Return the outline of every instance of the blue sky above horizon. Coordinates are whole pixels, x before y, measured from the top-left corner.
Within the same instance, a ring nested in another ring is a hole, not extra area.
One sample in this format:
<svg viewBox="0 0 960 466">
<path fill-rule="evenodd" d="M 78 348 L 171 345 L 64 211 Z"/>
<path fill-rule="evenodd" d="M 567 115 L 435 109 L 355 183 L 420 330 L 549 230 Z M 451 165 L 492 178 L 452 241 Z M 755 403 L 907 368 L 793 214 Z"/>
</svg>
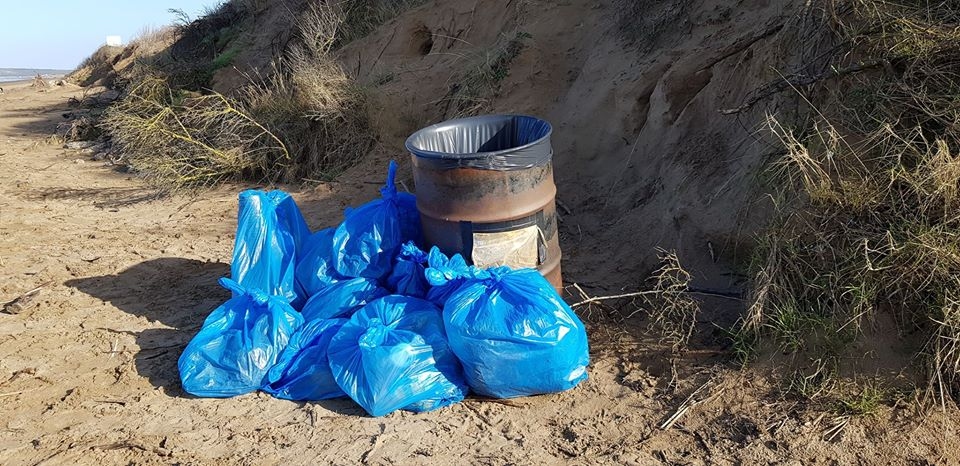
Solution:
<svg viewBox="0 0 960 466">
<path fill-rule="evenodd" d="M 72 69 L 104 43 L 107 35 L 121 35 L 124 45 L 146 28 L 164 26 L 172 23 L 175 18 L 168 10 L 172 8 L 181 9 L 192 18 L 199 16 L 205 8 L 218 5 L 221 0 L 99 0 L 91 3 L 73 0 L 54 0 L 50 1 L 28 1 L 6 2 L 0 9 L 0 68 Z"/>
</svg>

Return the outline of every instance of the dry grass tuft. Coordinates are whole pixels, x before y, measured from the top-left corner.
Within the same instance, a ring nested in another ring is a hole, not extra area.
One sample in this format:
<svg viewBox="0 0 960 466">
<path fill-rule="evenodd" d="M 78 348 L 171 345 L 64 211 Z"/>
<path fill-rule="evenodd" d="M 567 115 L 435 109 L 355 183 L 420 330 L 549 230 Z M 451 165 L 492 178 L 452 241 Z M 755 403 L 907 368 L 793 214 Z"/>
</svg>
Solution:
<svg viewBox="0 0 960 466">
<path fill-rule="evenodd" d="M 126 154 L 130 165 L 159 187 L 170 189 L 189 187 L 208 186 L 241 176 L 257 179 L 275 179 L 291 162 L 290 154 L 281 140 L 249 115 L 238 102 L 219 94 L 203 95 L 171 90 L 165 80 L 158 78 L 146 78 L 106 112 L 102 125 Z"/>
<path fill-rule="evenodd" d="M 292 181 L 303 179 L 330 179 L 358 161 L 370 150 L 376 139 L 368 115 L 366 96 L 356 82 L 347 76 L 337 63 L 328 57 L 300 56 L 295 54 L 276 65 L 278 70 L 263 82 L 249 86 L 242 92 L 245 105 L 256 118 L 272 130 L 289 145 L 295 163 L 286 167 L 281 179 Z"/>
<path fill-rule="evenodd" d="M 295 163 L 285 168 L 283 179 L 290 181 L 302 179 L 330 179 L 358 161 L 370 150 L 375 140 L 374 132 L 371 126 L 366 95 L 357 82 L 350 78 L 331 54 L 342 31 L 346 18 L 338 4 L 314 4 L 296 20 L 300 42 L 289 49 L 285 57 L 275 63 L 273 73 L 266 79 L 256 80 L 242 92 L 246 108 L 287 143 Z"/>
<path fill-rule="evenodd" d="M 397 16 L 404 11 L 426 3 L 426 0 L 342 0 L 334 2 L 328 2 L 330 8 L 337 10 L 342 18 L 338 31 L 331 44 L 332 48 L 336 49 L 353 41 L 369 34 L 382 24 Z"/>
<path fill-rule="evenodd" d="M 785 351 L 799 352 L 816 361 L 834 363 L 872 328 L 879 312 L 892 314 L 901 338 L 922 340 L 921 356 L 928 362 L 929 397 L 942 405 L 960 393 L 960 302 L 955 290 L 960 289 L 960 149 L 960 110 L 955 97 L 960 89 L 960 7 L 954 2 L 904 4 L 872 0 L 832 3 L 836 27 L 849 48 L 839 58 L 838 69 L 854 57 L 883 64 L 877 71 L 844 75 L 837 85 L 843 90 L 813 113 L 817 115 L 807 127 L 787 128 L 771 117 L 768 125 L 786 150 L 770 170 L 778 214 L 760 243 L 750 306 L 736 334 L 744 342 L 772 341 Z M 848 412 L 864 411 L 854 406 Z"/>
<path fill-rule="evenodd" d="M 516 59 L 525 45 L 525 40 L 531 37 L 528 33 L 517 31 L 511 36 L 504 36 L 489 50 L 475 54 L 465 72 L 456 78 L 456 82 L 448 93 L 440 102 L 444 108 L 443 116 L 455 118 L 478 115 L 489 112 L 492 99 L 499 93 L 502 81 L 508 76 L 511 63 Z"/>
<path fill-rule="evenodd" d="M 332 53 L 358 19 L 351 9 L 361 2 L 316 2 L 292 20 L 297 32 L 291 44 L 266 76 L 251 76 L 249 84 L 231 97 L 205 91 L 206 95 L 186 90 L 197 88 L 184 81 L 183 73 L 159 73 L 146 66 L 128 78 L 131 83 L 127 95 L 109 111 L 103 125 L 127 154 L 131 165 L 159 186 L 171 189 L 194 186 L 207 186 L 228 179 L 295 182 L 305 179 L 320 180 L 331 179 L 369 152 L 375 141 L 364 90 L 340 68 Z M 260 2 L 246 1 L 230 7 L 223 6 L 212 12 L 210 17 L 184 23 L 177 34 L 215 38 L 217 50 L 230 48 L 229 43 L 243 28 L 225 19 L 249 16 L 250 12 L 265 7 Z M 183 69 L 212 70 L 221 61 L 230 59 L 227 53 L 221 53 L 211 64 L 183 65 Z M 201 56 L 196 50 L 191 51 L 185 41 L 177 43 L 182 56 Z"/>
<path fill-rule="evenodd" d="M 660 268 L 652 274 L 650 280 L 653 284 L 650 297 L 645 297 L 649 304 L 650 329 L 659 335 L 663 344 L 669 345 L 673 353 L 679 353 L 687 349 L 688 344 L 695 328 L 700 310 L 699 303 L 688 294 L 691 275 L 681 266 L 675 251 L 659 250 L 659 257 L 661 264 Z"/>
</svg>

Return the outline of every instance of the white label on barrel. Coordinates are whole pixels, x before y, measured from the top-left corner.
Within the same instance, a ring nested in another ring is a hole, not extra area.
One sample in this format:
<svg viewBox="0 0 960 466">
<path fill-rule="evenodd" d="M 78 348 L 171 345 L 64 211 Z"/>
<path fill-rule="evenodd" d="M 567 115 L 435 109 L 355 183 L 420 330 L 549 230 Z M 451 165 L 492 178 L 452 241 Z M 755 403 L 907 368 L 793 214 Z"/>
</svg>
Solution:
<svg viewBox="0 0 960 466">
<path fill-rule="evenodd" d="M 498 266 L 508 266 L 515 269 L 520 268 L 538 268 L 538 225 L 532 225 L 521 229 L 495 233 L 473 233 L 472 259 L 475 266 L 482 268 Z"/>
</svg>

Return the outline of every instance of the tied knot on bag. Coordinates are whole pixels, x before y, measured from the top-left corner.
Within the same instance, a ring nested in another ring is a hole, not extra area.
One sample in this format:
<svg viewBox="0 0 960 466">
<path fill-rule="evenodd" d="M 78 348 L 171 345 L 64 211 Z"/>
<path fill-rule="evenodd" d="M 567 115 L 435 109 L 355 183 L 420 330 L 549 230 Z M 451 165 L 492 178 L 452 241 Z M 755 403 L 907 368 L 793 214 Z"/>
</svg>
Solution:
<svg viewBox="0 0 960 466">
<path fill-rule="evenodd" d="M 475 273 L 472 267 L 467 265 L 461 254 L 455 254 L 448 259 L 435 245 L 430 251 L 427 262 L 429 266 L 425 271 L 425 276 L 430 285 L 435 286 L 441 286 L 454 281 L 472 277 Z"/>
<path fill-rule="evenodd" d="M 398 167 L 395 161 L 391 160 L 389 164 L 387 179 L 384 186 L 380 188 L 380 192 L 383 199 L 389 201 L 395 201 L 397 198 L 397 191 L 395 183 L 396 174 Z"/>
<path fill-rule="evenodd" d="M 259 305 L 262 306 L 266 305 L 269 299 L 269 295 L 262 291 L 258 289 L 253 289 L 251 290 L 247 290 L 247 293 L 254 302 Z"/>
<path fill-rule="evenodd" d="M 412 241 L 408 241 L 402 245 L 401 252 L 401 256 L 411 262 L 419 264 L 426 264 L 428 255 L 423 251 Z"/>
<path fill-rule="evenodd" d="M 278 207 L 282 201 L 289 197 L 289 194 L 278 190 L 273 190 L 275 191 L 270 191 L 266 193 L 266 197 L 270 202 L 273 207 Z"/>
<path fill-rule="evenodd" d="M 432 286 L 442 286 L 462 278 L 467 278 L 467 274 L 460 270 L 450 267 L 438 266 L 436 267 L 427 268 L 424 273 L 427 280 Z"/>
<path fill-rule="evenodd" d="M 370 319 L 370 324 L 369 328 L 365 330 L 358 340 L 358 345 L 362 348 L 375 348 L 383 344 L 390 329 L 388 326 L 384 325 L 380 318 L 376 318 Z"/>
<path fill-rule="evenodd" d="M 510 274 L 513 270 L 505 266 L 485 269 L 472 268 L 472 278 L 473 278 L 482 282 L 489 287 L 493 287 L 499 284 L 503 278 Z"/>
</svg>

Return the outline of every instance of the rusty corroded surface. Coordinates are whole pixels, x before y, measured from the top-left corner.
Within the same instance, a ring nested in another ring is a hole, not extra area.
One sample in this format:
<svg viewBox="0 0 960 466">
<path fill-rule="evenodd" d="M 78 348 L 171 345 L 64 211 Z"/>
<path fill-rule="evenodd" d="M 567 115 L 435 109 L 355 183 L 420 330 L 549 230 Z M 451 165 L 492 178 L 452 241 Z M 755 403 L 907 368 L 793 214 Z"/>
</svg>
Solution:
<svg viewBox="0 0 960 466">
<path fill-rule="evenodd" d="M 537 217 L 537 223 L 542 233 L 544 253 L 538 269 L 558 290 L 563 286 L 560 271 L 561 254 L 557 232 L 555 197 L 557 188 L 554 184 L 552 162 L 523 170 L 498 171 L 469 168 L 436 169 L 427 164 L 418 163 L 418 157 L 413 157 L 418 209 L 421 214 L 425 240 L 429 246 L 436 245 L 446 254 L 461 253 L 470 261 L 469 233 L 473 228 L 482 229 L 492 224 Z"/>
</svg>

